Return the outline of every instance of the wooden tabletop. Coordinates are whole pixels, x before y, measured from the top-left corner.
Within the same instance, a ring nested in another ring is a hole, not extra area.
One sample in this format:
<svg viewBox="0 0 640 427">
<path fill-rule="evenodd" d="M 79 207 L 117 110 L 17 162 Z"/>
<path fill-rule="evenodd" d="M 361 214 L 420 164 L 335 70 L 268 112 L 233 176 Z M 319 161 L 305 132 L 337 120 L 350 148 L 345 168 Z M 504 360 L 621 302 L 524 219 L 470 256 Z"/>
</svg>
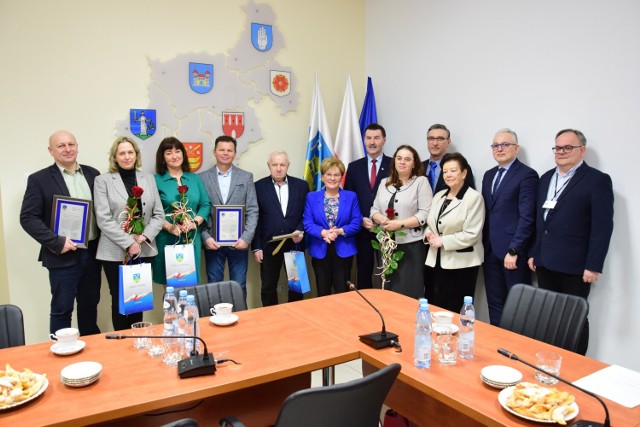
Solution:
<svg viewBox="0 0 640 427">
<path fill-rule="evenodd" d="M 387 331 L 397 333 L 404 352 L 398 353 L 392 348 L 376 350 L 359 342 L 358 335 L 380 331 L 381 324 L 379 315 L 354 292 L 309 300 L 285 305 L 287 309 L 333 333 L 347 345 L 357 346 L 364 361 L 379 368 L 392 363 L 399 363 L 403 366 L 398 378 L 413 389 L 422 393 L 484 425 L 536 425 L 537 423 L 524 420 L 509 413 L 500 406 L 497 397 L 499 391 L 484 384 L 480 379 L 480 372 L 483 367 L 491 365 L 503 365 L 512 367 L 523 373 L 523 381 L 535 381 L 533 369 L 519 362 L 507 358 L 496 352 L 501 347 L 515 353 L 518 357 L 531 363 L 535 362 L 535 353 L 542 350 L 551 350 L 559 353 L 563 356 L 561 376 L 569 381 L 573 381 L 606 367 L 605 363 L 586 357 L 477 321 L 475 329 L 475 354 L 472 360 L 458 360 L 456 366 L 445 366 L 434 360 L 429 370 L 420 370 L 413 365 L 413 349 L 416 312 L 418 308 L 417 301 L 390 291 L 370 289 L 361 291 L 384 315 Z M 579 413 L 576 420 L 583 419 L 600 422 L 604 421 L 604 410 L 597 400 L 563 383 L 557 383 L 554 387 L 573 394 L 579 407 Z M 640 407 L 629 409 L 604 398 L 608 407 L 613 426 L 640 426 Z M 459 315 L 455 314 L 454 323 L 458 324 Z M 432 311 L 441 309 L 431 305 Z"/>
</svg>

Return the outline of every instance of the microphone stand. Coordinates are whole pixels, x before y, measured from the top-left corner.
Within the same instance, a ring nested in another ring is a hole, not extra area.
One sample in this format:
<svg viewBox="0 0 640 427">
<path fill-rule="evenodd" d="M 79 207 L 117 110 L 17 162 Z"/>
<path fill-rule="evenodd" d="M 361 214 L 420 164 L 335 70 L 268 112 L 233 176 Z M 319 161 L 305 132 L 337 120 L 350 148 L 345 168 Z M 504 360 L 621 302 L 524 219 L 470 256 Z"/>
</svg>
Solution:
<svg viewBox="0 0 640 427">
<path fill-rule="evenodd" d="M 608 409 L 604 401 L 599 396 L 568 381 L 543 369 L 521 359 L 517 355 L 499 347 L 496 351 L 502 355 L 510 359 L 518 361 L 562 382 L 583 392 L 593 397 L 599 401 L 603 407 L 605 412 L 605 419 L 603 424 L 591 421 L 581 420 L 572 424 L 571 427 L 610 427 L 610 421 Z"/>
<path fill-rule="evenodd" d="M 203 355 L 198 354 L 194 347 L 189 357 L 181 360 L 177 363 L 178 375 L 182 378 L 188 378 L 207 375 L 213 375 L 216 370 L 216 364 L 215 359 L 212 354 L 208 352 L 207 345 L 203 339 L 194 335 L 136 335 L 110 334 L 106 334 L 105 339 L 116 339 L 155 338 L 191 339 L 200 341 L 203 345 Z"/>
<path fill-rule="evenodd" d="M 394 346 L 395 347 L 399 346 L 397 333 L 387 332 L 383 316 L 380 312 L 357 288 L 352 282 L 348 281 L 346 282 L 350 290 L 353 290 L 373 308 L 377 312 L 381 319 L 382 323 L 382 330 L 378 332 L 359 336 L 361 342 L 376 349 L 380 349 Z"/>
</svg>

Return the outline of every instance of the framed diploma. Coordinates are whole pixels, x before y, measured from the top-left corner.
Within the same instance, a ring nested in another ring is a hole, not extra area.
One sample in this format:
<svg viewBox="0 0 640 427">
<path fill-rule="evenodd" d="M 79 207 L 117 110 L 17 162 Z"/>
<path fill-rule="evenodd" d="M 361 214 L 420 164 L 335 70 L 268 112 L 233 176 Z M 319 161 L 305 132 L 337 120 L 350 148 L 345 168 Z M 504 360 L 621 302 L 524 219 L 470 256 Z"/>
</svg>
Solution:
<svg viewBox="0 0 640 427">
<path fill-rule="evenodd" d="M 57 195 L 53 195 L 53 201 L 51 223 L 51 227 L 54 233 L 58 235 L 70 238 L 80 248 L 86 249 L 88 246 L 89 233 L 91 222 L 91 213 L 93 209 L 93 202 L 90 200 L 79 199 Z"/>
<path fill-rule="evenodd" d="M 214 212 L 215 228 L 215 236 L 214 238 L 219 245 L 224 246 L 231 246 L 237 242 L 244 230 L 245 209 L 245 205 L 213 205 Z"/>
</svg>

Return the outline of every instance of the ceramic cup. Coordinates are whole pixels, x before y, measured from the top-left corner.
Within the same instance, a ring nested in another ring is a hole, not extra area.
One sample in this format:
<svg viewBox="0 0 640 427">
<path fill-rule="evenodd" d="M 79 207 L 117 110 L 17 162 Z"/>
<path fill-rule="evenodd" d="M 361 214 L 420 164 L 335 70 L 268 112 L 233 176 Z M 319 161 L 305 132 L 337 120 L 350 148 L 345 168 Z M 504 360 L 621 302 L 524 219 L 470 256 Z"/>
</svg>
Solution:
<svg viewBox="0 0 640 427">
<path fill-rule="evenodd" d="M 57 342 L 58 347 L 62 349 L 67 349 L 76 347 L 79 336 L 79 331 L 75 328 L 65 328 L 57 330 L 55 334 L 50 334 L 50 339 Z"/>
<path fill-rule="evenodd" d="M 232 312 L 233 308 L 233 304 L 229 303 L 219 303 L 214 305 L 214 307 L 210 309 L 211 314 L 221 319 L 228 317 Z"/>
<path fill-rule="evenodd" d="M 432 318 L 434 322 L 435 323 L 439 325 L 448 325 L 452 324 L 454 314 L 450 312 L 446 311 L 438 311 L 432 313 Z"/>
</svg>

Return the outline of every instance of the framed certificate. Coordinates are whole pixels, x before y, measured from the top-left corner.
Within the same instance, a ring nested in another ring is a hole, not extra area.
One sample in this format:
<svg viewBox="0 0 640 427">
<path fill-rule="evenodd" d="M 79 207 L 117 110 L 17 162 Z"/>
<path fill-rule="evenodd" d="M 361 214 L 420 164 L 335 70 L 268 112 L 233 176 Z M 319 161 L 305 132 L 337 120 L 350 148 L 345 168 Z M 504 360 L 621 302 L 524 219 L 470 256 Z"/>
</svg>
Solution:
<svg viewBox="0 0 640 427">
<path fill-rule="evenodd" d="M 219 245 L 224 246 L 231 246 L 237 242 L 244 230 L 245 209 L 245 205 L 213 205 L 214 212 L 215 228 L 215 236 L 214 238 Z"/>
<path fill-rule="evenodd" d="M 58 235 L 67 237 L 77 244 L 77 247 L 86 249 L 88 245 L 89 232 L 91 223 L 91 213 L 93 209 L 93 202 L 90 200 L 79 199 L 57 195 L 53 195 L 53 201 L 51 223 L 51 227 L 54 233 Z"/>
</svg>

